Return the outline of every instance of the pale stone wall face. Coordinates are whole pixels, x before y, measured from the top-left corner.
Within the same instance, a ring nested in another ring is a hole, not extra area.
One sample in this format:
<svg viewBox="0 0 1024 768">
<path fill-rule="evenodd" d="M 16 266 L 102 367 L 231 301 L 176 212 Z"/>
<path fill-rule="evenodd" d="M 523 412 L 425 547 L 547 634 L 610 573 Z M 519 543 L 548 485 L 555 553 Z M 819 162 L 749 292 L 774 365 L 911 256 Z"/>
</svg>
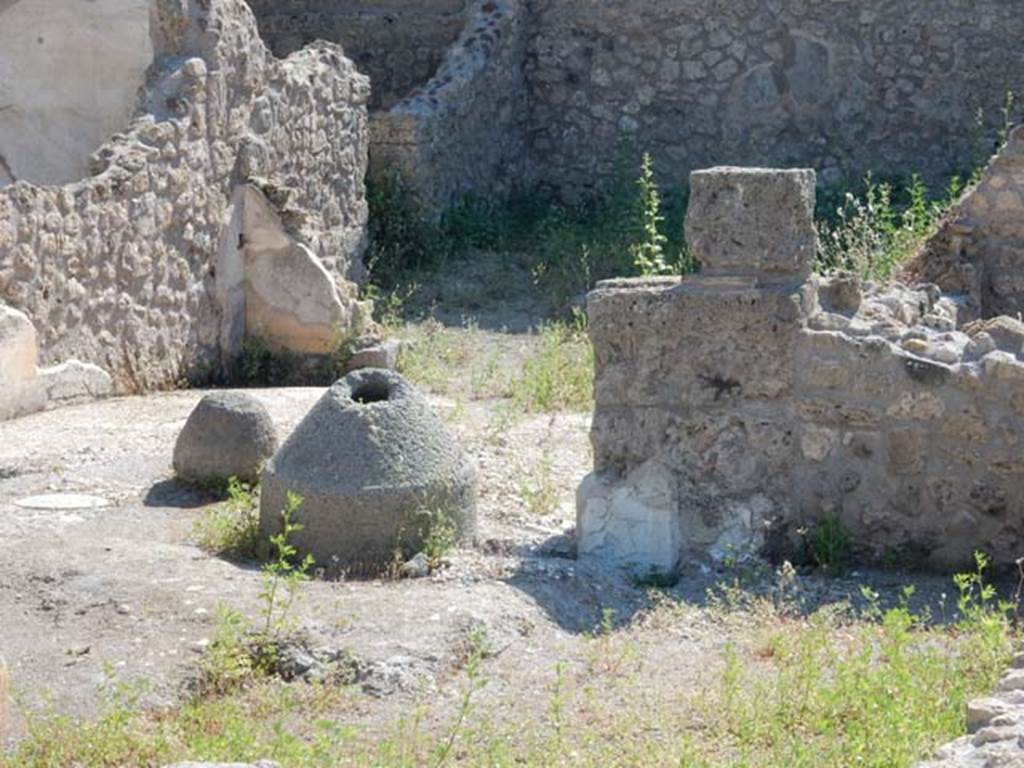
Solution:
<svg viewBox="0 0 1024 768">
<path fill-rule="evenodd" d="M 152 0 L 152 37 L 156 54 L 142 114 L 94 155 L 88 179 L 63 187 L 39 187 L 22 181 L 0 190 L 0 300 L 26 312 L 37 328 L 42 359 L 45 364 L 73 357 L 107 368 L 121 391 L 173 385 L 187 375 L 198 375 L 218 368 L 239 342 L 238 315 L 245 307 L 227 294 L 237 291 L 245 242 L 232 227 L 234 190 L 250 182 L 271 200 L 290 237 L 310 250 L 332 277 L 345 315 L 337 322 L 340 334 L 357 320 L 356 287 L 346 276 L 358 277 L 367 214 L 363 182 L 367 160 L 367 81 L 333 44 L 315 45 L 279 62 L 264 47 L 249 9 L 242 0 Z"/>
<path fill-rule="evenodd" d="M 791 557 L 802 549 L 798 531 L 834 514 L 849 532 L 861 558 L 943 568 L 968 566 L 976 548 L 988 552 L 1000 566 L 1012 565 L 1024 544 L 1024 323 L 1005 317 L 957 326 L 957 305 L 933 286 L 862 290 L 854 280 L 808 278 L 807 237 L 812 236 L 813 173 L 718 169 L 693 176 L 690 247 L 706 270 L 683 280 L 603 282 L 587 301 L 596 360 L 595 473 L 580 487 L 578 533 L 581 553 L 644 569 L 673 570 L 683 558 L 727 557 L 766 550 Z M 749 206 L 744 216 L 713 214 L 728 211 L 735 199 Z"/>
<path fill-rule="evenodd" d="M 154 57 L 149 32 L 149 0 L 21 0 L 0 6 L 0 186 L 19 179 L 41 184 L 67 183 L 86 176 L 89 155 L 117 131 L 124 129 L 134 113 L 145 74 Z"/>
<path fill-rule="evenodd" d="M 533 167 L 544 181 L 574 189 L 587 189 L 610 176 L 619 136 L 634 131 L 640 147 L 651 151 L 665 180 L 681 185 L 690 170 L 716 164 L 802 166 L 816 168 L 826 184 L 871 169 L 888 172 L 920 171 L 933 178 L 965 166 L 978 149 L 973 144 L 975 112 L 983 106 L 993 121 L 1008 89 L 1024 93 L 1020 41 L 1024 36 L 1024 19 L 1018 0 L 950 3 L 927 0 L 579 0 L 534 0 L 529 65 Z"/>
</svg>

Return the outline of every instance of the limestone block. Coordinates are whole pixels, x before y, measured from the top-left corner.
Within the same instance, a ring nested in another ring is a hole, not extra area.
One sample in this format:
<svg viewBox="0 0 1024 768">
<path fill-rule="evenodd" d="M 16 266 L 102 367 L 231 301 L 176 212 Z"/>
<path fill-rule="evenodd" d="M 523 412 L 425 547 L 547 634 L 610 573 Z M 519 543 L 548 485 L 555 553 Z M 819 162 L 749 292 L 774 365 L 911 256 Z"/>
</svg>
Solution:
<svg viewBox="0 0 1024 768">
<path fill-rule="evenodd" d="M 785 170 L 752 168 L 718 167 L 692 173 L 689 206 L 686 221 L 686 235 L 691 254 L 699 260 L 706 275 L 755 275 L 766 281 L 791 281 L 804 279 L 810 275 L 817 242 L 814 220 L 814 209 L 816 176 L 813 170 Z"/>
<path fill-rule="evenodd" d="M 295 241 L 287 232 L 278 215 L 264 195 L 252 186 L 245 190 L 242 232 L 244 242 L 245 322 L 246 334 L 258 336 L 272 348 L 311 354 L 329 354 L 335 351 L 349 322 L 349 312 L 330 273 L 306 245 Z"/>
<path fill-rule="evenodd" d="M 626 569 L 635 575 L 672 574 L 678 569 L 683 547 L 681 523 L 675 491 L 676 480 L 669 468 L 652 461 L 634 472 L 623 482 L 615 482 L 600 474 L 591 474 L 582 483 L 577 494 L 577 544 L 579 558 L 591 558 Z"/>
<path fill-rule="evenodd" d="M 8 306 L 0 304 L 0 382 L 7 383 L 27 380 L 35 377 L 38 353 L 36 331 L 31 322 L 25 314 Z"/>
<path fill-rule="evenodd" d="M 396 339 L 389 339 L 380 343 L 356 351 L 349 360 L 346 367 L 350 371 L 369 368 L 393 370 L 397 368 L 399 356 L 401 351 L 401 341 Z"/>
<path fill-rule="evenodd" d="M 36 366 L 38 353 L 36 330 L 25 314 L 0 303 L 0 420 L 5 420 L 41 410 L 46 406 L 46 391 L 39 378 Z"/>
<path fill-rule="evenodd" d="M 100 367 L 75 360 L 71 360 L 57 366 L 41 369 L 40 374 L 47 397 L 47 406 L 51 408 L 85 402 L 109 397 L 113 392 L 113 383 L 111 377 Z"/>
</svg>

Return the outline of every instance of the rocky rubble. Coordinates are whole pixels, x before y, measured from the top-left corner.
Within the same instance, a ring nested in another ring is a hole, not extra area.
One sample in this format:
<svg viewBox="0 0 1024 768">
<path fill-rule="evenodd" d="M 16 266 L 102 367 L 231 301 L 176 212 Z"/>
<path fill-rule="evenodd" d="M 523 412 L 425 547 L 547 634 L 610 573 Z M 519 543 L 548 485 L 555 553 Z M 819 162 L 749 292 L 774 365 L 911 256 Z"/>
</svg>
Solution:
<svg viewBox="0 0 1024 768">
<path fill-rule="evenodd" d="M 932 760 L 920 764 L 917 768 L 1021 768 L 1024 764 L 1024 653 L 1015 656 L 1013 668 L 1002 680 L 993 696 L 972 701 L 968 704 L 967 715 L 969 734 L 939 749 Z"/>
</svg>

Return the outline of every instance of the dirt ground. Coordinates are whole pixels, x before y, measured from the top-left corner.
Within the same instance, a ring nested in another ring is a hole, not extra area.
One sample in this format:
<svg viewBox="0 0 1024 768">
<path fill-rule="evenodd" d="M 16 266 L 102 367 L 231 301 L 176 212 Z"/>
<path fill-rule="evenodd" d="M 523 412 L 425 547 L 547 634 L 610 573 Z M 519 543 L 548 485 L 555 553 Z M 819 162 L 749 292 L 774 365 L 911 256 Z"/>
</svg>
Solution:
<svg viewBox="0 0 1024 768">
<path fill-rule="evenodd" d="M 88 714 L 95 706 L 98 689 L 112 674 L 121 679 L 144 679 L 153 684 L 152 703 L 172 703 L 179 696 L 210 636 L 219 604 L 255 616 L 261 579 L 258 569 L 205 555 L 191 540 L 193 520 L 211 499 L 174 483 L 169 467 L 174 438 L 203 392 L 187 391 L 116 400 L 46 413 L 0 425 L 0 508 L 5 534 L 0 544 L 0 646 L 22 707 L 51 702 L 60 709 Z M 365 686 L 383 711 L 392 693 L 400 700 L 436 685 L 440 694 L 470 631 L 482 628 L 498 654 L 491 672 L 509 686 L 492 686 L 491 695 L 500 698 L 514 688 L 516 699 L 547 689 L 556 662 L 584 658 L 587 642 L 608 608 L 623 626 L 649 605 L 647 592 L 616 575 L 571 559 L 572 493 L 589 466 L 588 417 L 574 413 L 524 418 L 496 436 L 489 428 L 488 403 L 473 403 L 451 424 L 481 467 L 479 547 L 452 555 L 449 565 L 427 580 L 314 582 L 304 587 L 298 611 L 314 645 L 352 653 L 374 669 Z M 723 574 L 697 568 L 673 591 L 690 618 L 671 627 L 645 627 L 641 621 L 632 629 L 671 672 L 675 684 L 694 678 L 724 640 L 715 622 L 701 614 L 704 591 Z M 539 518 L 527 511 L 517 489 L 543 444 L 551 445 L 560 502 L 557 512 Z M 285 435 L 322 392 L 316 388 L 256 391 Z M 17 502 L 40 494 L 86 494 L 107 500 L 110 506 L 93 509 L 43 510 L 19 507 Z M 821 582 L 832 598 L 856 593 L 856 582 Z M 907 580 L 895 575 L 873 574 L 874 583 L 895 588 Z M 453 403 L 436 398 L 437 409 L 452 416 Z M 18 736 L 20 717 L 16 714 L 12 737 Z"/>
</svg>

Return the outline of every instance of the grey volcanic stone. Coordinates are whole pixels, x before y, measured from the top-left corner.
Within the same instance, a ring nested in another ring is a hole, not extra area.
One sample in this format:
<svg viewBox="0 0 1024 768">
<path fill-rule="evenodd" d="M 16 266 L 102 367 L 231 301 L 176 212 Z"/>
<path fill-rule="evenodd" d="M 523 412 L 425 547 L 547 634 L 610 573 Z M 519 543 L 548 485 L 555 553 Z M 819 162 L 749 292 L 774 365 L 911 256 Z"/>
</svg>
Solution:
<svg viewBox="0 0 1024 768">
<path fill-rule="evenodd" d="M 249 483 L 258 480 L 261 467 L 277 448 L 276 430 L 269 414 L 263 405 L 250 395 L 236 392 L 220 392 L 206 395 L 191 414 L 176 443 L 173 461 L 174 471 L 180 478 L 195 482 L 219 482 L 234 476 Z"/>
<path fill-rule="evenodd" d="M 261 532 L 265 537 L 277 532 L 288 492 L 298 493 L 304 501 L 295 519 L 304 527 L 292 540 L 303 553 L 311 553 L 322 566 L 374 566 L 392 558 L 397 547 L 410 554 L 419 551 L 432 520 L 444 512 L 463 538 L 475 535 L 476 469 L 426 402 L 399 374 L 378 368 L 355 371 L 336 383 L 301 422 L 265 468 L 262 479 Z"/>
</svg>

